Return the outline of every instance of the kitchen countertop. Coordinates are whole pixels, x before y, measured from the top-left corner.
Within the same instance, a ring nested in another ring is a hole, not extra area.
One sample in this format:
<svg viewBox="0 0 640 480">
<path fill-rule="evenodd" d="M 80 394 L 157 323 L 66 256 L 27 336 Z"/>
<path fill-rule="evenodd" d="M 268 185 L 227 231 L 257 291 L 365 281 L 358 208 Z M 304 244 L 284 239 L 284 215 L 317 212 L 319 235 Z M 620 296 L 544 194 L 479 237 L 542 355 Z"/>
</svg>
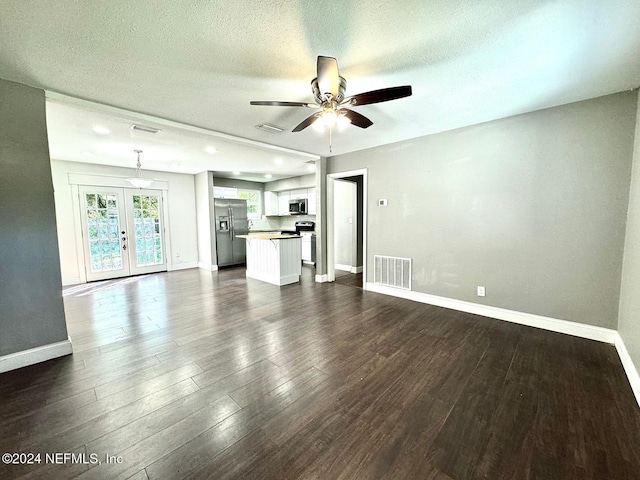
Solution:
<svg viewBox="0 0 640 480">
<path fill-rule="evenodd" d="M 254 233 L 256 234 L 242 235 L 236 235 L 237 239 L 238 238 L 258 239 L 263 240 L 283 239 L 296 238 L 301 238 L 301 235 L 282 234 L 276 233 Z"/>
</svg>

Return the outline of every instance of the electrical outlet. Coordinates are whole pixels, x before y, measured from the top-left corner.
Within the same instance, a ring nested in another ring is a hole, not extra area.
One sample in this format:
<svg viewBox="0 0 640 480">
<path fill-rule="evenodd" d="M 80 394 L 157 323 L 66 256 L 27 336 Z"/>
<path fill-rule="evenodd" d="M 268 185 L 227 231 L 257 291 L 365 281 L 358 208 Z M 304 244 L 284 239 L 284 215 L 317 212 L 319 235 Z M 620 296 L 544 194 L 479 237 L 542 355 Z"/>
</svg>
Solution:
<svg viewBox="0 0 640 480">
<path fill-rule="evenodd" d="M 483 286 L 477 286 L 477 296 L 480 297 L 485 297 L 485 287 Z"/>
<path fill-rule="evenodd" d="M 381 207 L 386 207 L 388 204 L 387 199 L 378 199 L 378 206 Z"/>
</svg>

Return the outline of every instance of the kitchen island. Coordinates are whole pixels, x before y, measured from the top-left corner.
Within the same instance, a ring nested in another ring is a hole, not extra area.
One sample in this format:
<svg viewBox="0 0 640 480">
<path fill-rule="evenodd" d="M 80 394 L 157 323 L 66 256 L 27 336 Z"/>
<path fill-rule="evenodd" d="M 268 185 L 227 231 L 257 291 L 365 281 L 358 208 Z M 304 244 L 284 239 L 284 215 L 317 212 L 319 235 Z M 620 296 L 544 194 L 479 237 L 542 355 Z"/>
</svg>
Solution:
<svg viewBox="0 0 640 480">
<path fill-rule="evenodd" d="M 297 235 L 289 235 L 274 233 L 265 233 L 261 234 L 237 235 L 238 238 L 246 239 L 246 276 L 255 279 L 281 286 L 298 282 L 301 274 L 301 237 Z"/>
</svg>

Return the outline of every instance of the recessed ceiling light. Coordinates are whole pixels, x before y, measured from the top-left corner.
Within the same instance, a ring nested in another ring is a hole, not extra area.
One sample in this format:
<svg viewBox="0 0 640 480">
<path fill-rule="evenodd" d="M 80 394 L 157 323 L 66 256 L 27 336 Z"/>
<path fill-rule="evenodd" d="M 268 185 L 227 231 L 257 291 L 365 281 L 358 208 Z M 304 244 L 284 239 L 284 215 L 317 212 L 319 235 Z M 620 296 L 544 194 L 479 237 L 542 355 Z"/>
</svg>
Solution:
<svg viewBox="0 0 640 480">
<path fill-rule="evenodd" d="M 84 151 L 82 151 L 82 155 L 86 156 L 87 157 L 92 158 L 96 156 L 93 152 L 86 150 Z"/>
<path fill-rule="evenodd" d="M 284 160 L 280 158 L 276 158 L 274 161 L 275 164 L 278 165 L 283 165 L 284 161 Z"/>
<path fill-rule="evenodd" d="M 97 134 L 102 135 L 107 135 L 111 133 L 111 132 L 108 128 L 101 126 L 95 126 L 91 129 Z"/>
<path fill-rule="evenodd" d="M 242 173 L 239 171 L 233 171 L 232 173 L 235 175 L 239 175 Z"/>
<path fill-rule="evenodd" d="M 270 179 L 272 178 L 272 174 L 267 174 L 266 173 L 265 178 Z"/>
<path fill-rule="evenodd" d="M 209 154 L 213 154 L 217 153 L 217 149 L 215 147 L 211 146 L 208 146 L 204 148 L 204 151 Z"/>
</svg>

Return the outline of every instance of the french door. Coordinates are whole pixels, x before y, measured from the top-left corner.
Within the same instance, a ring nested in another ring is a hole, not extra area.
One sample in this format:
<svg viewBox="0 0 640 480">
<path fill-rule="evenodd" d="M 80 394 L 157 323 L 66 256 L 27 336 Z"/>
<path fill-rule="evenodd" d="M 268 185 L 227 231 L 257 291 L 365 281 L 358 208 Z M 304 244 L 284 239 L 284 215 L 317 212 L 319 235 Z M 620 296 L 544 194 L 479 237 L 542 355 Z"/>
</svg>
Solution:
<svg viewBox="0 0 640 480">
<path fill-rule="evenodd" d="M 166 257 L 164 249 L 162 203 L 161 191 L 110 187 L 82 186 L 79 188 L 86 275 L 88 281 L 101 280 L 162 271 L 166 271 Z"/>
</svg>

